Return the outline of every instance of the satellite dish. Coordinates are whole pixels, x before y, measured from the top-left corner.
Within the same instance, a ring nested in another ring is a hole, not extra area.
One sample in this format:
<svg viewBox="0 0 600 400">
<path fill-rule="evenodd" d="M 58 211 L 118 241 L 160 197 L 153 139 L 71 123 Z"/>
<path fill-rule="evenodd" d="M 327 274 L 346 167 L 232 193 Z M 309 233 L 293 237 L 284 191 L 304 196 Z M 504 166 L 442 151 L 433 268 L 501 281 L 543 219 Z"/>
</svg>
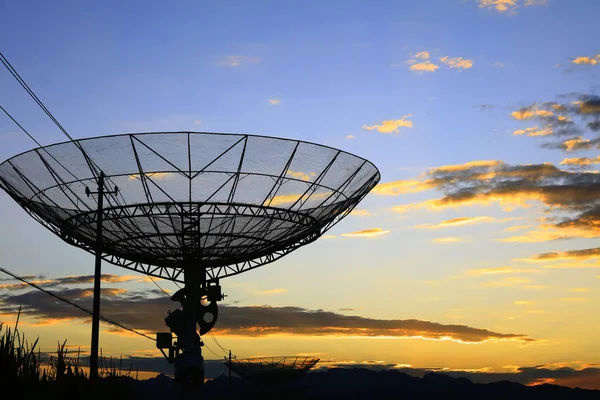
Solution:
<svg viewBox="0 0 600 400">
<path fill-rule="evenodd" d="M 99 299 L 99 259 L 147 275 L 182 283 L 185 289 L 175 301 L 181 301 L 184 311 L 170 313 L 164 321 L 178 337 L 175 347 L 175 374 L 190 379 L 190 374 L 203 374 L 202 344 L 194 328 L 198 323 L 205 334 L 215 325 L 218 315 L 217 302 L 223 299 L 219 280 L 268 264 L 317 239 L 349 213 L 379 181 L 380 173 L 372 163 L 358 156 L 333 148 L 309 142 L 256 135 L 194 132 L 159 132 L 126 134 L 79 139 L 38 148 L 17 155 L 0 164 L 0 186 L 31 216 L 66 242 L 96 255 L 96 284 L 93 290 Z M 159 347 L 168 341 L 156 340 Z M 91 344 L 94 350 L 94 325 Z"/>
<path fill-rule="evenodd" d="M 279 357 L 260 357 L 240 359 L 233 359 L 225 363 L 234 373 L 243 378 L 263 383 L 279 383 L 288 382 L 303 375 L 315 366 L 320 359 L 315 357 L 287 356 L 281 356 Z"/>
</svg>

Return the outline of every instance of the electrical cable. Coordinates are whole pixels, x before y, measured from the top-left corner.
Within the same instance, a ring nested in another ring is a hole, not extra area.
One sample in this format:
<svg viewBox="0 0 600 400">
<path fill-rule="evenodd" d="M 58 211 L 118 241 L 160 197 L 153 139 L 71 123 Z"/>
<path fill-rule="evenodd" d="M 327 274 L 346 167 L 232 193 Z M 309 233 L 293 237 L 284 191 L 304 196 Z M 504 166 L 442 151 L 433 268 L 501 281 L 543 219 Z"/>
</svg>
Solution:
<svg viewBox="0 0 600 400">
<path fill-rule="evenodd" d="M 92 173 L 97 172 L 91 167 L 92 165 L 101 170 L 87 154 L 80 144 L 74 140 L 72 136 L 68 133 L 56 118 L 52 114 L 11 64 L 0 51 L 0 60 L 2 63 L 25 90 L 68 139 L 75 144 L 80 149 L 90 166 Z M 89 314 L 93 315 L 91 312 L 41 288 L 1 268 L 0 270 L 34 287 L 47 293 L 60 300 L 72 305 Z M 31 139 L 40 147 L 44 147 L 15 120 L 4 108 L 0 106 L 3 112 Z M 100 316 L 104 321 L 111 323 L 125 329 L 153 340 L 156 340 L 145 335 L 125 327 L 115 322 Z M 147 275 L 156 286 L 164 293 L 170 297 L 170 295 L 149 275 Z M 219 343 L 211 332 L 209 332 L 210 336 L 222 351 L 227 352 Z M 218 356 L 216 353 L 205 344 L 208 350 L 215 355 Z M 52 158 L 66 170 L 69 171 L 53 157 Z M 175 283 L 179 289 L 180 286 Z"/>
<path fill-rule="evenodd" d="M 97 178 L 97 172 L 102 170 L 89 156 L 85 151 L 79 142 L 72 137 L 52 114 L 19 74 L 2 53 L 0 51 L 0 62 L 8 69 L 11 74 L 25 90 L 62 132 L 82 153 L 93 175 Z M 91 167 L 96 167 L 97 171 Z M 33 140 L 39 144 L 35 139 Z"/>
<path fill-rule="evenodd" d="M 102 170 L 91 158 L 85 151 L 80 143 L 73 138 L 50 112 L 42 102 L 1 52 L 0 53 L 0 60 L 4 66 L 8 69 L 11 74 L 50 118 L 62 132 L 81 152 L 93 176 L 97 179 L 99 179 L 98 171 L 102 172 Z M 114 197 L 108 196 L 107 200 L 110 204 L 112 199 L 117 206 L 122 206 L 119 196 L 123 203 L 127 203 L 126 202 L 122 192 L 118 192 Z M 43 148 L 37 140 L 31 135 L 3 108 L 2 110 L 8 115 L 11 120 L 17 124 L 39 147 Z M 77 179 L 70 170 L 66 169 L 56 158 L 49 154 L 45 148 L 44 150 L 48 155 L 75 178 Z M 110 183 L 116 188 L 116 186 L 109 177 L 105 177 L 106 181 Z"/>
<path fill-rule="evenodd" d="M 40 147 L 43 147 L 38 141 L 15 120 L 0 104 L 0 109 L 20 128 L 26 135 Z"/>
<path fill-rule="evenodd" d="M 60 166 L 74 178 L 77 179 L 77 177 L 67 168 L 58 160 L 51 154 L 28 132 L 5 108 L 0 105 L 0 109 L 20 128 L 22 132 L 23 132 L 33 141 L 50 157 Z"/>
<path fill-rule="evenodd" d="M 210 331 L 209 330 L 209 334 L 213 340 L 217 345 L 225 354 L 226 355 L 228 355 L 231 350 L 228 350 L 224 348 L 220 344 L 217 340 L 213 333 Z"/>
<path fill-rule="evenodd" d="M 77 146 L 82 153 L 91 171 L 95 176 L 97 172 L 92 166 L 101 171 L 99 167 L 84 150 L 80 143 L 75 140 L 52 114 L 1 52 L 0 53 L 0 62 L 8 69 L 11 74 L 67 138 Z M 38 286 L 0 267 L 1 271 L 27 284 L 77 308 L 84 312 L 93 316 L 92 312 Z M 39 147 L 44 148 L 39 142 L 0 105 L 0 109 Z M 155 341 L 155 339 L 106 318 L 100 315 L 99 319 L 117 326 L 123 329 Z M 220 349 L 227 355 L 229 351 L 223 348 L 212 332 L 209 332 L 210 336 Z M 65 170 L 74 176 L 69 169 L 65 168 L 57 159 L 45 150 L 47 154 Z M 150 275 L 147 275 L 151 280 L 162 292 L 171 297 Z M 206 348 L 217 357 L 221 357 L 216 353 L 205 343 Z M 177 287 L 181 289 L 177 282 L 174 282 Z M 115 198 L 115 202 L 119 204 L 118 198 Z M 122 199 L 123 194 L 119 193 Z"/>
<path fill-rule="evenodd" d="M 25 81 L 21 77 L 18 73 L 2 53 L 0 51 L 0 60 L 13 76 L 48 116 L 58 127 L 62 132 L 70 141 L 75 141 L 50 112 L 41 101 L 29 87 Z"/>
<path fill-rule="evenodd" d="M 204 341 L 204 347 L 206 347 L 211 353 L 217 357 L 219 357 L 220 359 L 221 356 L 213 351 Z"/>
<path fill-rule="evenodd" d="M 0 272 L 3 272 L 22 282 L 35 288 L 45 293 L 78 309 L 90 315 L 94 315 L 92 312 L 84 308 L 45 289 L 9 271 L 4 268 L 0 267 Z M 104 321 L 119 327 L 123 329 L 149 339 L 156 342 L 156 339 L 130 328 L 126 327 L 119 323 L 109 319 L 100 315 L 99 318 Z"/>
<path fill-rule="evenodd" d="M 170 299 L 171 295 L 159 285 L 158 284 L 152 277 L 151 275 L 147 275 L 150 279 L 165 295 L 169 296 Z"/>
</svg>

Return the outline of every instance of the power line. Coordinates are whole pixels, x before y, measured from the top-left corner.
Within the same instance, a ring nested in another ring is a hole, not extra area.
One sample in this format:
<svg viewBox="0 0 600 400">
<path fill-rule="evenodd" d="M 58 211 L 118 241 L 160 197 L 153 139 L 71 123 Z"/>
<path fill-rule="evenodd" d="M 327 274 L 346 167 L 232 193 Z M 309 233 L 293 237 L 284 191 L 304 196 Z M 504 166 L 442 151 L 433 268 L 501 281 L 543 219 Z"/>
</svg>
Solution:
<svg viewBox="0 0 600 400">
<path fill-rule="evenodd" d="M 74 140 L 73 138 L 50 112 L 42 102 L 1 52 L 0 53 L 0 60 L 13 76 L 63 133 L 81 152 L 92 174 L 95 178 L 99 179 L 98 171 L 102 172 L 102 170 L 94 160 L 88 155 L 79 141 Z M 6 110 L 2 109 L 17 126 L 24 132 L 55 161 L 72 176 L 77 180 L 75 176 L 70 170 L 66 168 L 53 156 L 44 148 L 40 144 L 37 140 L 22 127 Z M 121 191 L 120 190 L 114 198 L 114 203 L 118 206 L 122 206 L 121 202 L 127 203 Z M 104 178 L 115 187 L 116 186 L 110 177 Z M 110 196 L 107 200 L 111 202 Z"/>
<path fill-rule="evenodd" d="M 92 312 L 84 308 L 45 289 L 9 271 L 4 268 L 0 267 L 0 271 L 5 273 L 20 281 L 25 283 L 57 299 L 77 308 L 78 309 L 90 315 L 94 315 Z M 104 321 L 117 326 L 123 329 L 149 339 L 156 342 L 156 339 L 146 335 L 133 329 L 126 327 L 119 323 L 109 319 L 100 315 L 100 319 Z"/>
<path fill-rule="evenodd" d="M 211 331 L 208 332 L 211 337 L 217 345 L 218 346 L 220 347 L 223 352 L 227 355 L 228 351 L 229 352 L 231 351 L 224 348 L 223 348 L 214 335 Z"/>
<path fill-rule="evenodd" d="M 216 353 L 204 342 L 204 347 L 206 347 L 211 353 L 217 357 L 221 357 L 222 356 Z"/>
<path fill-rule="evenodd" d="M 0 108 L 26 135 L 39 146 L 41 150 L 42 150 L 60 166 L 68 173 L 74 178 L 77 179 L 77 178 L 70 169 L 67 168 L 55 157 L 44 147 L 14 118 L 5 108 L 0 105 Z"/>
<path fill-rule="evenodd" d="M 68 139 L 80 150 L 88 166 L 94 177 L 98 178 L 98 171 L 102 170 L 88 155 L 80 143 L 73 138 L 52 114 L 19 74 L 2 53 L 0 51 L 0 62 L 8 69 L 11 74 L 40 107 Z M 27 133 L 29 137 L 33 139 L 36 144 L 40 143 Z M 115 200 L 116 204 L 119 205 L 118 199 Z M 12 117 L 10 118 L 21 127 Z M 124 196 L 119 193 L 122 198 Z M 112 185 L 114 186 L 114 184 L 111 180 Z M 25 131 L 22 127 L 23 131 Z"/>
<path fill-rule="evenodd" d="M 2 53 L 0 51 L 0 60 L 2 63 L 19 83 L 27 92 L 42 109 L 48 116 L 58 127 L 62 132 L 70 141 L 75 141 L 50 112 L 46 107 L 30 88 Z"/>
<path fill-rule="evenodd" d="M 0 51 L 0 60 L 4 66 L 8 69 L 11 74 L 61 131 L 80 151 L 93 177 L 97 179 L 98 183 L 100 196 L 102 196 L 102 189 L 104 181 L 104 175 L 103 171 L 86 152 L 80 142 L 75 140 L 64 128 L 35 94 L 2 53 Z M 94 312 L 89 311 L 69 302 L 34 285 L 33 286 L 49 294 L 78 308 L 87 313 L 92 315 L 92 344 L 91 359 L 90 363 L 95 366 L 97 355 L 98 320 L 101 319 L 127 330 L 155 341 L 155 339 L 102 317 L 99 312 L 99 280 L 101 260 L 101 248 L 96 248 L 96 268 L 94 288 Z M 36 139 L 26 131 L 15 119 L 10 116 L 6 110 L 2 109 L 10 118 L 14 122 L 41 148 L 43 148 Z M 127 203 L 122 193 L 120 192 L 114 196 L 114 202 L 117 206 L 121 206 L 119 196 L 124 203 Z M 103 198 L 100 198 L 98 209 L 98 219 L 100 220 L 103 211 L 101 206 Z M 12 276 L 30 285 L 31 283 L 9 273 Z M 116 186 L 109 177 L 105 178 L 114 186 L 116 192 Z M 63 164 L 58 163 L 62 167 L 74 176 L 68 169 L 64 168 Z M 102 225 L 100 221 L 98 231 L 101 231 Z M 90 376 L 98 374 L 91 371 Z M 100 238 L 101 239 L 101 233 L 96 233 Z M 58 162 L 55 158 L 51 156 L 54 160 Z M 8 273 L 6 270 L 1 271 Z"/>
<path fill-rule="evenodd" d="M 80 143 L 73 138 L 58 121 L 47 108 L 28 85 L 4 55 L 0 51 L 0 60 L 4 66 L 8 69 L 11 74 L 50 118 L 62 132 L 81 152 L 90 170 L 95 177 L 98 178 L 98 171 L 103 171 L 92 159 L 86 152 Z M 56 162 L 72 176 L 77 180 L 75 176 L 70 170 L 66 168 L 53 156 L 28 132 L 1 106 L 2 110 L 20 129 L 52 158 Z M 114 198 L 114 201 L 117 206 L 121 206 L 121 201 L 127 203 L 122 193 L 120 190 Z M 110 177 L 104 178 L 111 183 L 115 188 L 116 186 Z M 180 288 L 176 282 L 174 283 Z M 110 198 L 108 200 L 110 203 Z"/>
<path fill-rule="evenodd" d="M 170 297 L 172 296 L 158 284 L 152 277 L 151 275 L 147 275 L 154 284 L 166 295 Z"/>
<path fill-rule="evenodd" d="M 40 147 L 42 147 L 42 145 L 27 131 L 20 125 L 0 104 L 0 109 L 20 128 L 26 135 Z"/>
</svg>

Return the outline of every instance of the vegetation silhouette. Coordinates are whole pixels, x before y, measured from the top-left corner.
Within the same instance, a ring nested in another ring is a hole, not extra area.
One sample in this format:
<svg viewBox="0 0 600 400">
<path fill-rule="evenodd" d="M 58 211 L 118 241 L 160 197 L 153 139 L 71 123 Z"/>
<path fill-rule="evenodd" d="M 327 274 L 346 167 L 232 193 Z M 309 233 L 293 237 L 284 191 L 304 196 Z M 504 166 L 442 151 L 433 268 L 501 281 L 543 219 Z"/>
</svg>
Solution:
<svg viewBox="0 0 600 400">
<path fill-rule="evenodd" d="M 329 368 L 300 375 L 295 379 L 270 385 L 263 380 L 259 382 L 234 376 L 230 379 L 224 374 L 206 382 L 201 398 L 210 399 L 272 399 L 284 397 L 290 399 L 476 399 L 600 399 L 600 390 L 588 390 L 548 384 L 528 386 L 506 380 L 487 384 L 474 383 L 467 378 L 455 378 L 439 373 L 427 373 L 422 378 L 392 370 L 375 371 L 364 368 Z M 111 358 L 100 357 L 99 381 L 91 381 L 83 368 L 79 350 L 72 357 L 68 352 L 66 341 L 58 343 L 55 355 L 46 355 L 40 352 L 37 339 L 31 342 L 18 331 L 18 319 L 13 329 L 0 322 L 0 385 L 6 391 L 14 390 L 23 398 L 59 398 L 64 397 L 94 399 L 135 399 L 154 400 L 177 399 L 181 397 L 181 388 L 173 379 L 162 374 L 148 380 L 140 380 L 131 368 L 124 370 L 121 359 L 117 362 Z"/>
<path fill-rule="evenodd" d="M 74 357 L 69 355 L 66 341 L 57 344 L 56 355 L 47 355 L 38 348 L 39 337 L 31 343 L 18 329 L 18 317 L 14 328 L 8 327 L 0 321 L 0 386 L 5 390 L 15 389 L 22 398 L 35 398 L 39 396 L 58 398 L 66 396 L 78 398 L 97 399 L 106 399 L 135 398 L 135 392 L 133 382 L 137 381 L 137 373 L 134 378 L 133 369 L 126 370 L 122 369 L 122 359 L 117 363 L 111 358 L 100 357 L 100 379 L 96 382 L 91 381 L 82 364 L 79 349 Z"/>
</svg>

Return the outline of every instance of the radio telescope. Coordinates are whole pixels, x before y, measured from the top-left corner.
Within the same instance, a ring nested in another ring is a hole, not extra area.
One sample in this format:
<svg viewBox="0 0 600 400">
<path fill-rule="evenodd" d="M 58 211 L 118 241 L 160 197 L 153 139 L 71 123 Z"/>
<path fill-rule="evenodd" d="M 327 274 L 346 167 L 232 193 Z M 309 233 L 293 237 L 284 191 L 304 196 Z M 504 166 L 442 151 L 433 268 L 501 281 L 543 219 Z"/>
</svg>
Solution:
<svg viewBox="0 0 600 400">
<path fill-rule="evenodd" d="M 100 263 L 102 259 L 117 266 L 148 275 L 182 283 L 184 287 L 171 298 L 183 307 L 169 314 L 164 320 L 178 339 L 173 346 L 171 333 L 157 334 L 157 347 L 169 349 L 169 360 L 175 364 L 175 378 L 188 382 L 203 382 L 203 361 L 197 324 L 201 335 L 207 333 L 215 324 L 218 314 L 217 302 L 223 299 L 219 280 L 268 264 L 315 240 L 348 214 L 380 180 L 380 173 L 374 165 L 361 157 L 329 147 L 302 141 L 256 135 L 194 132 L 158 132 L 125 134 L 79 139 L 37 148 L 17 155 L 0 164 L 0 186 L 31 216 L 66 242 L 94 254 L 96 258 L 91 368 L 95 366 L 98 341 L 97 334 L 100 294 Z"/>
<path fill-rule="evenodd" d="M 225 364 L 240 377 L 260 382 L 272 382 L 277 383 L 289 381 L 306 373 L 317 364 L 319 358 L 314 357 L 292 356 L 283 356 L 281 357 L 258 357 L 242 359 L 233 359 Z"/>
</svg>

